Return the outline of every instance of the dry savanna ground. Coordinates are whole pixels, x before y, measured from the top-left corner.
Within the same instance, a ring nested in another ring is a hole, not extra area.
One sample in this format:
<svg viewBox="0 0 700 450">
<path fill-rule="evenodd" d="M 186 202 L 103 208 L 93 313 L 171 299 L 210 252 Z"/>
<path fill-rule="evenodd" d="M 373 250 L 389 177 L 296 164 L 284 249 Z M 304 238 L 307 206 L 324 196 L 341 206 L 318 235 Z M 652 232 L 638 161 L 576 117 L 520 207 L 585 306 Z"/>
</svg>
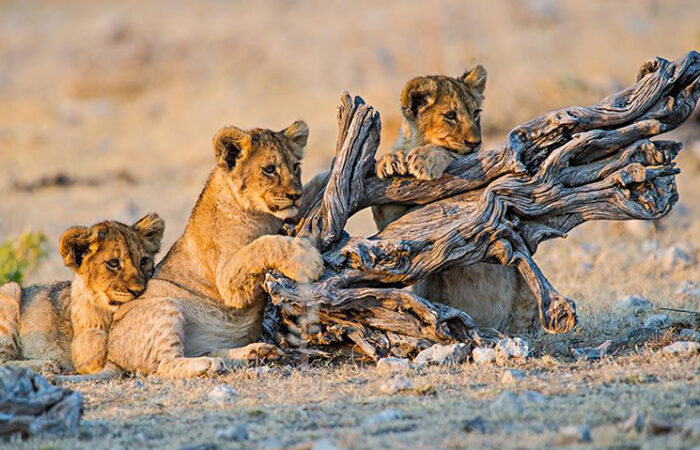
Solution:
<svg viewBox="0 0 700 450">
<path fill-rule="evenodd" d="M 537 0 L 480 2 L 254 2 L 0 2 L 0 240 L 30 228 L 48 233 L 52 254 L 26 281 L 39 282 L 69 277 L 56 255 L 56 240 L 65 227 L 110 218 L 129 222 L 152 210 L 166 218 L 166 247 L 179 236 L 213 161 L 209 139 L 224 124 L 281 128 L 300 118 L 310 123 L 311 135 L 304 171 L 305 178 L 328 166 L 335 142 L 335 105 L 342 89 L 361 95 L 382 113 L 384 149 L 390 145 L 399 123 L 398 98 L 403 83 L 412 76 L 428 73 L 458 74 L 478 61 L 489 70 L 483 121 L 486 145 L 496 145 L 514 125 L 561 106 L 590 103 L 632 82 L 642 61 L 657 55 L 672 59 L 700 46 L 700 3 L 693 0 L 595 2 Z M 410 370 L 405 376 L 414 388 L 393 395 L 381 387 L 396 376 L 380 374 L 372 364 L 344 360 L 305 366 L 238 369 L 220 377 L 179 382 L 137 377 L 114 382 L 73 385 L 85 395 L 85 420 L 77 437 L 32 439 L 5 443 L 20 448 L 192 447 L 394 447 L 398 448 L 583 446 L 627 448 L 692 448 L 700 444 L 697 420 L 700 416 L 700 355 L 669 355 L 658 349 L 678 339 L 679 329 L 699 329 L 693 315 L 658 308 L 700 310 L 698 249 L 700 245 L 700 124 L 691 121 L 673 134 L 686 145 L 679 158 L 679 205 L 659 224 L 586 223 L 568 237 L 543 244 L 537 261 L 560 291 L 577 300 L 582 321 L 575 332 L 564 336 L 526 336 L 534 352 L 530 359 L 501 366 L 467 363 Z M 636 339 L 614 355 L 595 361 L 574 360 L 569 349 L 592 346 L 630 334 Z M 629 294 L 647 298 L 654 305 L 636 315 L 614 308 L 617 300 Z M 661 334 L 645 340 L 638 329 L 654 313 L 669 316 L 655 323 Z M 369 214 L 354 217 L 349 230 L 356 235 L 374 232 Z M 563 437 L 559 430 L 570 425 L 589 430 L 592 443 Z M 509 368 L 524 372 L 516 383 L 501 382 Z M 641 430 L 623 424 L 636 411 Z M 219 385 L 229 386 L 217 400 L 209 395 Z M 27 191 L 26 186 L 43 179 L 49 182 Z"/>
</svg>

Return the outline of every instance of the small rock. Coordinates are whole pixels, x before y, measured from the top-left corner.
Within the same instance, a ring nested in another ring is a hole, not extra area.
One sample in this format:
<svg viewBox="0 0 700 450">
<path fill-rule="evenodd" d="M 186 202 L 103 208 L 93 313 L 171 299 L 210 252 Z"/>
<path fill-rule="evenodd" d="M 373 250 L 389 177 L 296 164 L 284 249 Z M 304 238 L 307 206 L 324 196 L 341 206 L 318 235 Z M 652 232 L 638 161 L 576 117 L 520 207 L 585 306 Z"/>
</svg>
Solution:
<svg viewBox="0 0 700 450">
<path fill-rule="evenodd" d="M 638 433 L 641 433 L 643 429 L 644 425 L 644 416 L 636 411 L 635 411 L 621 424 L 621 428 L 624 432 L 628 433 L 635 429 Z"/>
<path fill-rule="evenodd" d="M 386 382 L 380 386 L 379 391 L 385 394 L 394 394 L 403 391 L 408 391 L 414 389 L 414 385 L 412 381 L 407 378 L 403 376 L 399 376 L 390 379 Z"/>
<path fill-rule="evenodd" d="M 543 404 L 547 401 L 545 396 L 539 392 L 535 391 L 528 391 L 530 390 L 523 392 L 522 396 L 521 397 L 527 402 L 529 402 L 539 404 Z"/>
<path fill-rule="evenodd" d="M 692 281 L 685 280 L 678 288 L 675 293 L 675 297 L 680 299 L 684 299 L 693 300 L 700 299 L 700 285 Z"/>
<path fill-rule="evenodd" d="M 575 358 L 581 360 L 599 360 L 608 355 L 608 351 L 613 343 L 613 340 L 607 340 L 596 347 L 572 348 L 572 352 Z"/>
<path fill-rule="evenodd" d="M 613 307 L 614 312 L 625 315 L 639 315 L 651 311 L 653 304 L 647 299 L 640 296 L 628 295 L 616 301 Z"/>
<path fill-rule="evenodd" d="M 648 328 L 642 327 L 640 328 L 636 328 L 630 331 L 627 335 L 627 339 L 631 345 L 639 345 L 644 343 L 650 340 L 658 339 L 662 337 L 663 333 L 657 329 L 653 328 Z"/>
<path fill-rule="evenodd" d="M 700 345 L 696 342 L 683 341 L 679 341 L 662 348 L 661 351 L 666 354 L 675 355 L 691 355 L 695 353 L 700 352 Z"/>
<path fill-rule="evenodd" d="M 403 416 L 401 412 L 395 409 L 387 409 L 379 413 L 371 416 L 366 419 L 363 423 L 366 426 L 371 426 L 379 424 L 393 421 L 400 420 Z"/>
<path fill-rule="evenodd" d="M 238 393 L 229 385 L 222 384 L 216 386 L 208 392 L 207 396 L 209 400 L 222 403 L 230 402 L 238 396 Z"/>
<path fill-rule="evenodd" d="M 687 328 L 680 330 L 679 337 L 683 339 L 690 340 L 699 341 L 700 339 L 700 333 L 699 333 L 695 330 L 688 328 Z"/>
<path fill-rule="evenodd" d="M 522 403 L 518 397 L 514 392 L 510 391 L 504 391 L 491 405 L 491 409 L 497 412 L 504 412 L 511 415 L 516 415 L 522 413 L 524 410 Z"/>
<path fill-rule="evenodd" d="M 644 322 L 644 327 L 653 329 L 664 328 L 668 327 L 671 323 L 669 316 L 665 314 L 655 314 L 648 317 Z"/>
<path fill-rule="evenodd" d="M 487 425 L 485 420 L 480 415 L 470 420 L 466 421 L 462 428 L 465 432 L 469 433 L 474 432 L 486 433 L 487 429 Z"/>
<path fill-rule="evenodd" d="M 498 364 L 505 364 L 508 360 L 513 359 L 524 361 L 528 357 L 529 351 L 529 346 L 527 342 L 520 338 L 514 338 L 501 339 L 495 346 L 495 359 Z"/>
<path fill-rule="evenodd" d="M 683 424 L 683 431 L 687 436 L 695 439 L 700 438 L 700 418 L 695 418 L 689 420 Z"/>
<path fill-rule="evenodd" d="M 508 369 L 503 372 L 501 379 L 501 384 L 513 384 L 520 380 L 522 380 L 525 376 L 524 372 L 514 369 Z"/>
<path fill-rule="evenodd" d="M 697 263 L 696 251 L 688 246 L 675 245 L 662 252 L 660 262 L 662 270 L 666 272 L 670 272 L 687 268 Z"/>
<path fill-rule="evenodd" d="M 494 362 L 495 358 L 495 352 L 493 348 L 477 347 L 472 351 L 472 357 L 475 363 L 480 364 L 490 364 Z"/>
<path fill-rule="evenodd" d="M 247 430 L 245 426 L 241 424 L 238 425 L 219 430 L 216 435 L 218 439 L 229 441 L 244 441 L 249 439 L 249 435 Z"/>
<path fill-rule="evenodd" d="M 405 373 L 409 372 L 411 368 L 410 361 L 407 359 L 392 357 L 383 358 L 378 361 L 376 366 L 377 372 L 384 375 L 398 373 Z"/>
<path fill-rule="evenodd" d="M 458 344 L 445 345 L 435 344 L 429 348 L 422 351 L 418 354 L 414 360 L 414 364 L 419 365 L 432 365 L 430 364 L 438 365 L 454 363 L 458 364 L 466 360 L 469 355 L 469 347 L 463 343 L 456 343 Z"/>
<path fill-rule="evenodd" d="M 320 439 L 318 440 L 313 442 L 311 446 L 311 450 L 334 450 L 338 449 L 337 445 L 330 440 L 328 439 Z"/>
<path fill-rule="evenodd" d="M 590 430 L 589 426 L 567 426 L 560 429 L 558 433 L 557 440 L 557 444 L 563 445 L 567 444 L 582 443 L 588 443 L 592 442 Z"/>
</svg>

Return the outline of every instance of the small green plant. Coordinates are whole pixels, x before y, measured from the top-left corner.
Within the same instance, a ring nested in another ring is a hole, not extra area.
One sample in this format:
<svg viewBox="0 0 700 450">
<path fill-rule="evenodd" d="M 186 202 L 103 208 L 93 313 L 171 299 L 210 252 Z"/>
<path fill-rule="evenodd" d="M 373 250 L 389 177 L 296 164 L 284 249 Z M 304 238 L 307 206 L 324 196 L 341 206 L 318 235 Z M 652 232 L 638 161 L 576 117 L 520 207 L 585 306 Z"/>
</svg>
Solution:
<svg viewBox="0 0 700 450">
<path fill-rule="evenodd" d="M 16 239 L 9 238 L 0 244 L 0 285 L 7 282 L 13 281 L 21 283 L 27 271 L 35 269 L 38 265 L 47 255 L 47 237 L 42 231 L 27 231 L 18 236 Z"/>
</svg>

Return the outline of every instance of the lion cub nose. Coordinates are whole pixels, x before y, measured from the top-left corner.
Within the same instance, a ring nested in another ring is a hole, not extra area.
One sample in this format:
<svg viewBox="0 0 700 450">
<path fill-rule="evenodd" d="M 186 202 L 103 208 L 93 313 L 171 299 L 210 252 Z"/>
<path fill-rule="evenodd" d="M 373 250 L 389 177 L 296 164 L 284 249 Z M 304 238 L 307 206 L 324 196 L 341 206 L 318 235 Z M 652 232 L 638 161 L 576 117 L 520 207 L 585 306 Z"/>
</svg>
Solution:
<svg viewBox="0 0 700 450">
<path fill-rule="evenodd" d="M 286 196 L 290 199 L 295 202 L 301 198 L 301 193 L 287 193 Z"/>
<path fill-rule="evenodd" d="M 465 146 L 469 147 L 474 148 L 478 147 L 482 142 L 481 140 L 464 140 L 464 142 Z"/>
</svg>

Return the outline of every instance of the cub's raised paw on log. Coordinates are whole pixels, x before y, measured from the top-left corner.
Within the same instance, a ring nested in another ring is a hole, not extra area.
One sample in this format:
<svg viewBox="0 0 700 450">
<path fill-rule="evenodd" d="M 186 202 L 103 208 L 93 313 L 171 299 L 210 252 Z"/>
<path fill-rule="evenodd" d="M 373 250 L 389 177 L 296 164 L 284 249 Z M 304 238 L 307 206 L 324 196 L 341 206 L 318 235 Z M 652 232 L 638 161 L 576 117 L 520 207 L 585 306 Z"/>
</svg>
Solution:
<svg viewBox="0 0 700 450">
<path fill-rule="evenodd" d="M 301 238 L 294 238 L 279 236 L 280 240 L 280 249 L 272 266 L 293 280 L 302 283 L 306 283 L 314 281 L 321 277 L 325 268 L 323 259 L 320 253 L 307 239 Z"/>
<path fill-rule="evenodd" d="M 408 173 L 417 179 L 426 181 L 433 180 L 440 178 L 448 166 L 455 158 L 449 151 L 443 148 L 431 145 L 427 145 L 414 148 L 408 154 L 406 158 L 408 169 Z"/>
<path fill-rule="evenodd" d="M 385 179 L 390 177 L 404 175 L 408 174 L 406 155 L 402 152 L 397 152 L 393 153 L 389 153 L 384 155 L 377 161 L 375 170 L 378 178 Z"/>
</svg>

